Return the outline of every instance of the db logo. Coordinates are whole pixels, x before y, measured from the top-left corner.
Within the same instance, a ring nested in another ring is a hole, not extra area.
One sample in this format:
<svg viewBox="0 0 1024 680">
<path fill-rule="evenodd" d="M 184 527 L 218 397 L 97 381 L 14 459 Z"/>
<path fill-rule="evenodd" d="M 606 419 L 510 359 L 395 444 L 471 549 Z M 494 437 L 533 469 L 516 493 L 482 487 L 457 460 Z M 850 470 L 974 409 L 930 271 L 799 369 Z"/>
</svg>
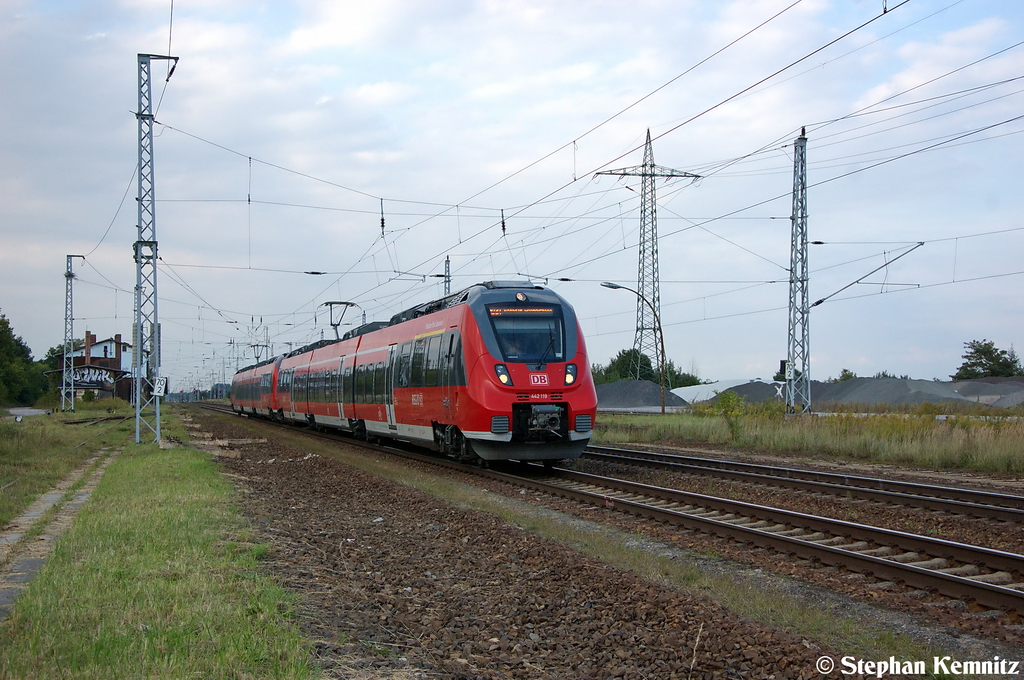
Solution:
<svg viewBox="0 0 1024 680">
<path fill-rule="evenodd" d="M 548 378 L 547 374 L 530 374 L 531 385 L 535 386 L 548 385 Z"/>
</svg>

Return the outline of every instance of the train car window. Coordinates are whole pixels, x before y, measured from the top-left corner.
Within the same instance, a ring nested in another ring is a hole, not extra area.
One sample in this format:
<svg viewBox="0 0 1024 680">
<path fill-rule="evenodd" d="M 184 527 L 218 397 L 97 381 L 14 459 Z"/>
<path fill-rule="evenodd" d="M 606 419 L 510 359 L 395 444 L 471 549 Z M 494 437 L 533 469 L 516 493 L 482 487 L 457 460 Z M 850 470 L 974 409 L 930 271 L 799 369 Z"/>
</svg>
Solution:
<svg viewBox="0 0 1024 680">
<path fill-rule="evenodd" d="M 384 376 L 385 365 L 383 361 L 375 364 L 375 386 L 374 395 L 375 393 L 374 403 L 384 404 L 385 383 Z"/>
<path fill-rule="evenodd" d="M 424 383 L 425 386 L 437 386 L 439 382 L 440 354 L 442 337 L 438 335 L 430 337 L 427 347 L 425 360 Z"/>
<path fill-rule="evenodd" d="M 343 403 L 353 403 L 352 366 L 346 366 L 343 371 L 342 384 L 342 399 Z"/>
<path fill-rule="evenodd" d="M 487 306 L 488 315 L 506 362 L 540 363 L 565 361 L 565 337 L 561 306 L 522 304 L 496 304 Z"/>
<path fill-rule="evenodd" d="M 356 367 L 355 388 L 356 403 L 365 403 L 365 397 L 366 365 L 362 364 Z"/>
<path fill-rule="evenodd" d="M 424 369 L 424 359 L 426 344 L 426 338 L 420 338 L 415 340 L 413 349 L 410 382 L 410 386 L 415 387 L 419 387 L 424 385 L 423 373 Z"/>
<path fill-rule="evenodd" d="M 453 354 L 453 380 L 452 384 L 462 386 L 467 385 L 467 383 L 463 353 L 463 345 L 461 339 L 461 335 L 456 334 L 456 341 L 455 350 Z"/>
<path fill-rule="evenodd" d="M 366 364 L 363 366 L 364 376 L 364 387 L 363 391 L 364 395 L 364 403 L 373 403 L 374 385 L 374 368 L 373 364 Z"/>
<path fill-rule="evenodd" d="M 397 387 L 409 387 L 410 385 L 412 342 L 407 342 L 401 345 L 398 375 L 397 376 Z"/>
<path fill-rule="evenodd" d="M 441 367 L 443 374 L 441 381 L 443 385 L 452 386 L 462 386 L 467 384 L 466 380 L 462 346 L 460 333 L 456 330 L 448 333 L 442 341 Z"/>
</svg>

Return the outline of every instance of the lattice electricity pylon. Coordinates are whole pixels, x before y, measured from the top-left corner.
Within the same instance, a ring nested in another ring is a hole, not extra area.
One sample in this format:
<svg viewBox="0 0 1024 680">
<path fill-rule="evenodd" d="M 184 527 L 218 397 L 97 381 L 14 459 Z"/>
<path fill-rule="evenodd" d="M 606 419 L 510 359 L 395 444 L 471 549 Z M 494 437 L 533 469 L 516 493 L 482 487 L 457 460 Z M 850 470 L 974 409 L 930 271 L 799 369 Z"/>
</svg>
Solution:
<svg viewBox="0 0 1024 680">
<path fill-rule="evenodd" d="M 637 303 L 635 340 L 630 372 L 634 379 L 639 379 L 641 374 L 640 355 L 646 355 L 651 359 L 656 374 L 662 368 L 659 348 L 658 317 L 660 313 L 660 278 L 658 256 L 655 179 L 659 177 L 668 178 L 676 177 L 696 180 L 701 176 L 691 173 L 655 165 L 650 130 L 647 130 L 643 165 L 599 172 L 594 175 L 637 176 L 642 177 L 642 194 L 640 218 L 640 234 L 637 285 L 639 293 Z M 650 307 L 643 302 L 643 297 L 650 301 Z"/>
<path fill-rule="evenodd" d="M 809 273 L 808 260 L 806 161 L 806 137 L 803 129 L 794 146 L 794 171 L 791 243 L 791 257 L 789 299 L 788 347 L 786 370 L 786 405 L 788 413 L 811 412 L 809 334 L 809 311 L 810 307 L 808 288 Z"/>
<path fill-rule="evenodd" d="M 65 276 L 66 284 L 65 333 L 64 342 L 61 399 L 61 411 L 74 411 L 74 375 L 73 352 L 74 337 L 73 310 L 73 284 L 74 276 L 72 266 L 73 258 L 84 258 L 84 256 L 76 255 L 67 255 L 67 260 Z"/>
<path fill-rule="evenodd" d="M 160 400 L 165 382 L 160 376 L 160 330 L 157 305 L 157 270 L 158 252 L 156 232 L 153 150 L 153 122 L 151 76 L 151 61 L 156 60 L 172 60 L 176 66 L 177 57 L 146 54 L 138 54 L 139 95 L 137 116 L 139 137 L 138 158 L 138 234 L 134 247 L 137 277 L 135 292 L 135 312 L 133 360 L 133 397 L 136 415 L 136 443 L 141 443 L 144 430 L 149 430 L 153 435 L 152 441 L 160 443 Z M 173 72 L 173 65 L 167 77 Z"/>
</svg>

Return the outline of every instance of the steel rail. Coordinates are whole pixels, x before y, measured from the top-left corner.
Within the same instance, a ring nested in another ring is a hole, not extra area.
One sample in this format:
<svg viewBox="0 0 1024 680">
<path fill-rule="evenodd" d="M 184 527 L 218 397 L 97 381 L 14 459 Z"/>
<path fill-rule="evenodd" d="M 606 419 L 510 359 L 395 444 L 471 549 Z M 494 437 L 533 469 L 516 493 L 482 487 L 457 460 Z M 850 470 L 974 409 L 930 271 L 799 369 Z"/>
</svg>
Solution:
<svg viewBox="0 0 1024 680">
<path fill-rule="evenodd" d="M 986 607 L 1024 612 L 1024 591 L 926 568 L 810 541 L 816 535 L 826 533 L 855 542 L 864 542 L 923 554 L 917 562 L 923 562 L 926 555 L 1009 573 L 1019 578 L 1024 574 L 1024 556 L 901 532 L 746 503 L 558 469 L 556 478 L 604 488 L 592 491 L 509 475 L 514 483 L 545 492 L 630 513 L 775 550 L 926 590 L 933 590 L 952 597 L 971 599 Z M 800 537 L 738 524 L 740 517 L 754 518 L 759 522 L 782 524 L 811 532 Z M 657 505 L 660 500 L 692 506 L 726 514 L 725 520 Z M 623 498 L 608 491 L 635 495 L 642 498 Z"/>
<path fill-rule="evenodd" d="M 634 450 L 592 446 L 587 448 L 584 456 L 597 460 L 643 465 L 737 481 L 764 484 L 807 491 L 815 491 L 888 503 L 1013 522 L 1024 522 L 1024 496 L 865 477 L 858 476 L 770 466 Z"/>
</svg>

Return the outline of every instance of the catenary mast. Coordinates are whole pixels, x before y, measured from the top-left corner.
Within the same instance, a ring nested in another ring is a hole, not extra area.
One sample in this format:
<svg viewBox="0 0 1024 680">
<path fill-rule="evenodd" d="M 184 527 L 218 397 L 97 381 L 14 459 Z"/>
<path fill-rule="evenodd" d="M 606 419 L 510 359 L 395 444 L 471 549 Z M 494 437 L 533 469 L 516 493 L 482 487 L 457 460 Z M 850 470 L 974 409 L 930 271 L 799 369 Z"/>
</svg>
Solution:
<svg viewBox="0 0 1024 680">
<path fill-rule="evenodd" d="M 152 106 L 151 67 L 152 60 L 172 60 L 176 67 L 177 57 L 146 54 L 138 54 L 138 77 L 139 85 L 137 118 L 138 122 L 138 233 L 134 248 L 137 277 L 135 291 L 135 320 L 133 332 L 133 397 L 136 415 L 136 443 L 141 443 L 145 432 L 152 433 L 154 442 L 160 442 L 160 401 L 165 383 L 160 376 L 160 330 L 157 305 L 157 269 L 158 253 L 156 229 L 155 183 L 153 157 L 153 128 L 154 116 Z M 168 80 L 174 69 L 173 65 L 167 76 Z"/>
<path fill-rule="evenodd" d="M 803 129 L 794 144 L 794 169 L 791 244 L 791 257 L 789 299 L 788 348 L 786 368 L 786 405 L 788 413 L 807 413 L 811 411 L 809 333 L 809 311 L 810 307 L 808 285 L 809 275 L 808 258 L 806 156 L 806 135 Z"/>
<path fill-rule="evenodd" d="M 74 257 L 84 259 L 84 256 L 76 255 L 67 255 L 65 276 L 66 284 L 65 333 L 64 342 L 62 374 L 61 405 L 62 411 L 74 411 L 74 369 L 73 356 L 74 332 L 73 299 L 73 281 L 75 277 L 72 266 Z"/>
</svg>

